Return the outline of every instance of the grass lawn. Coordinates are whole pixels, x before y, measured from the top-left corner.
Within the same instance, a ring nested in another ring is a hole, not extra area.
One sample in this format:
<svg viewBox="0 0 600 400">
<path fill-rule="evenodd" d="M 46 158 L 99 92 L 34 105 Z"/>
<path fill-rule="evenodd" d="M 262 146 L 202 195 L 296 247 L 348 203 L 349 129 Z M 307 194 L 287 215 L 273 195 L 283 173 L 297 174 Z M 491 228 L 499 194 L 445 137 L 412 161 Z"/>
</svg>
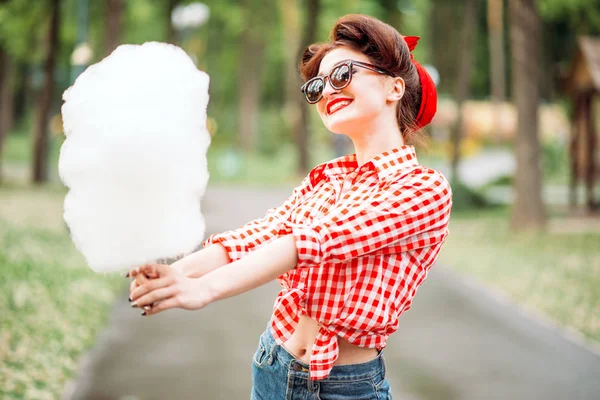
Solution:
<svg viewBox="0 0 600 400">
<path fill-rule="evenodd" d="M 586 233 L 574 233 L 564 225 L 570 223 L 565 217 L 557 216 L 551 218 L 551 227 L 564 227 L 560 229 L 551 228 L 548 234 L 516 234 L 508 228 L 508 209 L 498 209 L 491 211 L 472 211 L 453 214 L 448 239 L 440 255 L 440 261 L 463 273 L 471 276 L 533 312 L 540 314 L 565 329 L 580 332 L 595 347 L 600 348 L 600 230 Z"/>
<path fill-rule="evenodd" d="M 76 372 L 80 356 L 93 345 L 98 330 L 106 321 L 109 310 L 117 292 L 124 291 L 127 282 L 123 277 L 98 275 L 88 268 L 83 258 L 73 246 L 62 219 L 62 203 L 65 192 L 60 188 L 33 189 L 13 186 L 0 188 L 0 399 L 50 399 L 59 398 L 65 383 Z"/>
</svg>

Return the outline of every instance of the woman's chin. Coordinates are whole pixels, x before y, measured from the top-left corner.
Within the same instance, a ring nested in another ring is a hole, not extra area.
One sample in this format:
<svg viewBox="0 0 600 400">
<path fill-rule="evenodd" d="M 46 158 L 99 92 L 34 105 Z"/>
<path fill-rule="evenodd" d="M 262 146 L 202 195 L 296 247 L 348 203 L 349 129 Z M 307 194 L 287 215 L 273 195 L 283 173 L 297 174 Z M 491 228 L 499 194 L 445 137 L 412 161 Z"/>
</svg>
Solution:
<svg viewBox="0 0 600 400">
<path fill-rule="evenodd" d="M 329 131 L 336 134 L 347 134 L 351 132 L 356 131 L 357 127 L 357 120 L 349 118 L 332 118 L 327 121 L 326 126 Z"/>
</svg>

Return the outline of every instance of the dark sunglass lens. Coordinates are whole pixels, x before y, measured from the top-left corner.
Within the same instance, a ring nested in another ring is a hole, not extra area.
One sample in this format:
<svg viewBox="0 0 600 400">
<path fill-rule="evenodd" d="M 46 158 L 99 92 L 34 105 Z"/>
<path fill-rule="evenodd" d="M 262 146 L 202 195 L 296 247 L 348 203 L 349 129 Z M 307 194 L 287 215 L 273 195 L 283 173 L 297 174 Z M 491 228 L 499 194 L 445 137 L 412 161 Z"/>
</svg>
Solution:
<svg viewBox="0 0 600 400">
<path fill-rule="evenodd" d="M 344 87 L 349 83 L 350 75 L 350 70 L 349 66 L 344 64 L 337 67 L 333 69 L 330 76 L 331 80 L 331 85 L 336 89 L 340 89 Z"/>
<path fill-rule="evenodd" d="M 323 79 L 315 79 L 307 85 L 305 89 L 305 93 L 306 97 L 309 101 L 314 102 L 318 101 L 323 91 L 324 86 Z"/>
</svg>

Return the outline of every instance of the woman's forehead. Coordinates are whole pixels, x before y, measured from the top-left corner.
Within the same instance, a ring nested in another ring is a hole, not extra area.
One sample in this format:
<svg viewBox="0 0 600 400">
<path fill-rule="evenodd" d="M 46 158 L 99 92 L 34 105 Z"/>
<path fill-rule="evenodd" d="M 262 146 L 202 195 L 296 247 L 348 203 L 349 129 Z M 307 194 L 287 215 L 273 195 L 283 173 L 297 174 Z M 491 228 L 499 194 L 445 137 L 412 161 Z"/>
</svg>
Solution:
<svg viewBox="0 0 600 400">
<path fill-rule="evenodd" d="M 330 51 L 325 55 L 321 61 L 319 70 L 318 75 L 322 75 L 328 73 L 333 67 L 333 66 L 342 61 L 349 59 L 369 63 L 370 61 L 367 56 L 359 52 L 350 49 L 345 47 L 339 47 L 341 48 L 336 48 Z"/>
</svg>

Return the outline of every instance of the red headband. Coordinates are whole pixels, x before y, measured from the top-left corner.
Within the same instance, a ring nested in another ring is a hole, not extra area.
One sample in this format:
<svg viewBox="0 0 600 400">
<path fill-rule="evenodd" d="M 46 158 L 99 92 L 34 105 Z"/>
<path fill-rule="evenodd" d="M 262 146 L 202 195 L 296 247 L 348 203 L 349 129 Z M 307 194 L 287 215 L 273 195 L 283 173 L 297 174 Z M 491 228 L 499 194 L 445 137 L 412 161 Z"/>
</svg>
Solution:
<svg viewBox="0 0 600 400">
<path fill-rule="evenodd" d="M 431 122 L 437 110 L 437 93 L 435 84 L 426 69 L 415 60 L 412 52 L 417 45 L 420 36 L 404 36 L 404 39 L 411 53 L 410 57 L 418 72 L 421 84 L 422 91 L 420 108 L 415 120 L 418 128 L 422 128 Z"/>
</svg>

